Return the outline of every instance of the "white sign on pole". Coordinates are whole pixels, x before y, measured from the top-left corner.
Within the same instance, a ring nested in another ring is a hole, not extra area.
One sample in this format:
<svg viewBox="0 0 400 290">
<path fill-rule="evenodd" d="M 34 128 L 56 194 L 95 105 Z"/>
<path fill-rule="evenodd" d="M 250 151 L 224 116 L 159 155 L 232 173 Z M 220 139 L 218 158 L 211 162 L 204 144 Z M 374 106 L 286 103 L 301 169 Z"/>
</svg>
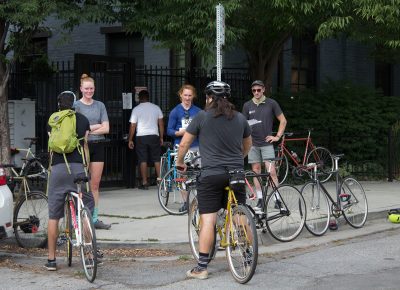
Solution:
<svg viewBox="0 0 400 290">
<path fill-rule="evenodd" d="M 219 3 L 216 7 L 216 48 L 217 70 L 217 80 L 221 82 L 222 61 L 222 47 L 225 43 L 225 14 L 224 7 L 220 4 Z"/>
</svg>

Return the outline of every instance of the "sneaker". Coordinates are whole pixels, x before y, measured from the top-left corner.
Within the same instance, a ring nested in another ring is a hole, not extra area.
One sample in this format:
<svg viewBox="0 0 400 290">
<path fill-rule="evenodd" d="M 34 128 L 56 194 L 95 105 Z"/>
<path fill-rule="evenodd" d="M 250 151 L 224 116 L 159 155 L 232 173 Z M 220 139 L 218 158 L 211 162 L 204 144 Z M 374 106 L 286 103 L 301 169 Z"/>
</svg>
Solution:
<svg viewBox="0 0 400 290">
<path fill-rule="evenodd" d="M 43 266 L 49 271 L 56 271 L 57 269 L 56 261 L 49 261 Z"/>
<path fill-rule="evenodd" d="M 186 272 L 186 276 L 190 278 L 201 279 L 199 280 L 207 279 L 208 277 L 208 273 L 207 269 L 202 269 L 200 270 L 197 266 L 192 269 Z"/>
<path fill-rule="evenodd" d="M 262 199 L 258 199 L 257 205 L 253 207 L 253 211 L 254 210 L 256 214 L 260 214 L 264 213 L 262 211 Z"/>
<path fill-rule="evenodd" d="M 107 230 L 111 228 L 111 224 L 106 224 L 99 220 L 98 220 L 94 223 L 95 229 L 103 229 Z"/>
<path fill-rule="evenodd" d="M 98 266 L 103 265 L 103 259 L 104 255 L 102 251 L 99 249 L 97 249 L 97 264 Z"/>
<path fill-rule="evenodd" d="M 138 186 L 138 189 L 144 190 L 148 190 L 149 188 L 148 189 L 148 184 L 142 184 Z"/>
<path fill-rule="evenodd" d="M 179 210 L 179 212 L 184 212 L 188 210 L 187 204 L 185 201 L 184 203 Z"/>
</svg>

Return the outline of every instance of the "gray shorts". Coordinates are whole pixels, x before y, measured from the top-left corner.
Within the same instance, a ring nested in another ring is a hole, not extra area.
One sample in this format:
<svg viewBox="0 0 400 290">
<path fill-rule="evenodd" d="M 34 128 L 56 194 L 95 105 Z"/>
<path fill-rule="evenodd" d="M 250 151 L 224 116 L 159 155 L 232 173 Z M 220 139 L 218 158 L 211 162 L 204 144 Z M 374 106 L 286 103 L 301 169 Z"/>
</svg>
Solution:
<svg viewBox="0 0 400 290">
<path fill-rule="evenodd" d="M 61 164 L 57 164 L 51 167 L 51 171 L 49 176 L 48 185 L 48 197 L 49 219 L 59 219 L 64 217 L 64 208 L 66 193 L 72 191 L 77 192 L 77 185 L 73 182 L 76 175 L 84 173 L 84 166 L 80 163 L 69 163 L 71 174 L 68 171 L 66 164 L 62 163 Z M 83 195 L 82 199 L 84 204 L 88 207 L 91 212 L 93 212 L 94 206 L 94 201 L 93 196 L 91 192 L 87 193 L 86 186 L 87 185 L 83 185 L 82 188 Z"/>
<path fill-rule="evenodd" d="M 252 164 L 255 163 L 262 163 L 262 162 L 275 157 L 274 147 L 271 144 L 270 146 L 266 146 L 260 147 L 252 146 L 248 154 L 248 163 Z"/>
</svg>

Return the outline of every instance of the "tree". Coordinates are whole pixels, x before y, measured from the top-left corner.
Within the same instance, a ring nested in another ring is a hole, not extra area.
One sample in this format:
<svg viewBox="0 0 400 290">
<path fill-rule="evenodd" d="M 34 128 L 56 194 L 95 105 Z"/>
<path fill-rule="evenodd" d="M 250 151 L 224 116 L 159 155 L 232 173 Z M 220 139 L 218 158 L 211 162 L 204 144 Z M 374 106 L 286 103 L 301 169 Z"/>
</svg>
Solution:
<svg viewBox="0 0 400 290">
<path fill-rule="evenodd" d="M 300 36 L 310 31 L 316 34 L 316 40 L 337 36 L 342 33 L 351 38 L 385 47 L 395 48 L 399 46 L 399 15 L 400 0 L 227 0 L 223 1 L 205 0 L 201 1 L 191 0 L 157 0 L 139 1 L 119 0 L 118 18 L 128 32 L 140 32 L 145 36 L 160 42 L 163 46 L 178 49 L 184 49 L 190 45 L 198 55 L 211 59 L 214 55 L 215 27 L 215 6 L 219 3 L 223 3 L 226 14 L 226 45 L 240 45 L 246 51 L 252 78 L 258 78 L 270 83 L 272 75 L 285 42 L 292 36 Z"/>
<path fill-rule="evenodd" d="M 84 1 L 68 0 L 64 1 L 60 0 L 32 0 L 28 1 L 10 0 L 0 0 L 0 149 L 0 163 L 9 163 L 10 159 L 10 154 L 9 150 L 10 144 L 7 105 L 8 98 L 7 93 L 7 85 L 10 72 L 10 68 L 15 61 L 23 60 L 24 56 L 30 51 L 32 37 L 41 30 L 46 29 L 43 25 L 44 21 L 50 16 L 64 19 L 63 26 L 64 30 L 70 30 L 82 21 L 99 22 L 97 21 L 110 22 L 116 21 L 112 12 L 113 6 L 113 1 Z"/>
</svg>

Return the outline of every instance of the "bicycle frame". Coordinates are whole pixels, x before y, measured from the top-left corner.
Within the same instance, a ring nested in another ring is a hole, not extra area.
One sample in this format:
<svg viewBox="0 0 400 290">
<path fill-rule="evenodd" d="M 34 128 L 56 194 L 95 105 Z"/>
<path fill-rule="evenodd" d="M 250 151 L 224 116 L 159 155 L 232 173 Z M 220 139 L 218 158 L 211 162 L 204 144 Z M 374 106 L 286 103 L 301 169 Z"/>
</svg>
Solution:
<svg viewBox="0 0 400 290">
<path fill-rule="evenodd" d="M 75 233 L 75 237 L 76 239 L 75 244 L 72 240 L 71 242 L 73 246 L 75 246 L 79 247 L 83 244 L 80 233 L 81 233 L 82 229 L 81 228 L 81 224 L 80 215 L 77 216 L 76 213 L 79 213 L 83 207 L 83 202 L 80 196 L 81 194 L 74 192 L 69 192 L 67 196 L 68 206 L 70 207 L 71 217 L 72 222 Z M 76 200 L 77 208 L 75 208 L 75 204 L 74 199 Z"/>
<path fill-rule="evenodd" d="M 278 157 L 282 157 L 284 154 L 290 158 L 297 168 L 299 166 L 304 166 L 306 162 L 308 153 L 312 150 L 316 148 L 314 144 L 312 143 L 311 134 L 311 130 L 308 130 L 308 135 L 307 137 L 297 138 L 289 138 L 284 135 L 280 144 L 278 145 L 279 149 L 278 153 Z M 293 142 L 296 141 L 298 142 L 301 141 L 306 143 L 302 162 L 301 163 L 293 157 L 290 151 L 286 145 L 287 142 Z"/>
</svg>

